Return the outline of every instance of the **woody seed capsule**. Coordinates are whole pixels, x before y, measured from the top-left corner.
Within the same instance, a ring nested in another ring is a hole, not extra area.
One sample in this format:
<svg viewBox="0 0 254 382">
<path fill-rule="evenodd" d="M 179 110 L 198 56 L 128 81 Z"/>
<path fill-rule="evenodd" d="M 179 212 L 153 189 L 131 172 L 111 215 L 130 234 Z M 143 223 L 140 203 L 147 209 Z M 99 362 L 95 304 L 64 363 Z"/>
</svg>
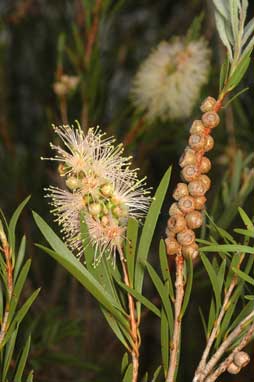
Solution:
<svg viewBox="0 0 254 382">
<path fill-rule="evenodd" d="M 182 252 L 185 257 L 189 257 L 194 260 L 199 254 L 198 248 L 199 248 L 197 243 L 194 242 L 193 244 L 187 246 L 183 246 L 182 248 Z"/>
<path fill-rule="evenodd" d="M 186 214 L 193 211 L 195 208 L 195 203 L 194 198 L 190 196 L 186 196 L 186 197 L 181 198 L 178 203 L 178 206 L 183 213 Z"/>
<path fill-rule="evenodd" d="M 184 151 L 184 152 L 180 158 L 179 163 L 180 167 L 185 167 L 187 165 L 194 165 L 196 162 L 196 158 L 195 151 L 191 149 L 191 148 L 187 146 Z"/>
<path fill-rule="evenodd" d="M 202 136 L 203 132 L 204 134 L 205 128 L 201 120 L 195 120 L 192 125 L 190 131 L 191 134 L 201 134 Z"/>
<path fill-rule="evenodd" d="M 167 226 L 165 233 L 168 239 L 175 239 L 175 233 L 169 230 L 169 229 Z"/>
<path fill-rule="evenodd" d="M 181 197 L 186 196 L 189 194 L 188 188 L 187 184 L 183 183 L 178 183 L 176 188 L 173 194 L 173 198 L 176 200 L 179 200 Z"/>
<path fill-rule="evenodd" d="M 201 161 L 200 168 L 201 173 L 203 173 L 204 174 L 209 172 L 211 168 L 211 164 L 210 160 L 206 157 L 203 157 Z"/>
<path fill-rule="evenodd" d="M 194 199 L 195 209 L 198 210 L 202 210 L 205 206 L 206 200 L 207 200 L 205 196 L 201 196 L 197 197 Z"/>
<path fill-rule="evenodd" d="M 220 122 L 220 118 L 218 114 L 216 112 L 212 112 L 206 112 L 202 117 L 202 121 L 205 127 L 212 129 L 218 126 Z"/>
<path fill-rule="evenodd" d="M 203 218 L 201 213 L 198 211 L 193 211 L 189 213 L 188 213 L 185 218 L 187 224 L 190 229 L 196 229 L 201 227 L 203 222 Z"/>
<path fill-rule="evenodd" d="M 193 150 L 198 151 L 204 148 L 206 144 L 206 140 L 204 135 L 200 134 L 192 134 L 194 135 L 190 135 L 189 140 L 189 145 Z"/>
<path fill-rule="evenodd" d="M 199 173 L 198 168 L 196 166 L 192 165 L 187 165 L 186 168 L 185 166 L 181 172 L 182 177 L 185 181 L 190 182 L 194 180 L 198 177 Z"/>
<path fill-rule="evenodd" d="M 206 189 L 207 192 L 209 190 L 211 186 L 211 182 L 210 178 L 206 175 L 201 175 L 199 178 L 199 179 L 204 185 Z"/>
<path fill-rule="evenodd" d="M 178 215 L 177 215 L 169 218 L 167 225 L 168 225 L 169 230 L 175 233 L 177 233 L 183 231 L 186 227 L 186 222 L 184 216 Z"/>
<path fill-rule="evenodd" d="M 203 113 L 212 111 L 214 107 L 215 106 L 217 101 L 212 96 L 211 98 L 210 96 L 206 98 L 202 103 L 200 108 Z"/>
<path fill-rule="evenodd" d="M 190 182 L 188 186 L 188 189 L 191 196 L 196 197 L 203 196 L 206 192 L 206 188 L 203 182 L 199 180 L 195 180 L 195 181 Z"/>
<path fill-rule="evenodd" d="M 209 136 L 206 136 L 205 140 L 205 144 L 204 148 L 205 152 L 207 152 L 213 149 L 214 145 L 214 140 L 212 136 L 211 135 L 207 135 Z"/>
<path fill-rule="evenodd" d="M 178 203 L 173 203 L 169 209 L 169 216 L 174 216 L 180 214 L 178 215 L 183 215 L 183 213 L 179 208 Z"/>
<path fill-rule="evenodd" d="M 227 371 L 229 373 L 235 375 L 239 373 L 241 368 L 234 364 L 234 362 L 233 362 L 228 366 Z"/>
<path fill-rule="evenodd" d="M 183 246 L 188 246 L 194 243 L 195 239 L 195 235 L 194 231 L 190 230 L 191 229 L 186 229 L 186 230 L 181 232 L 177 234 L 177 241 Z"/>
<path fill-rule="evenodd" d="M 241 368 L 245 367 L 250 362 L 250 358 L 248 354 L 246 352 L 240 351 L 242 352 L 237 352 L 234 356 L 233 361 L 235 365 Z"/>
<path fill-rule="evenodd" d="M 167 254 L 170 255 L 174 255 L 178 254 L 181 248 L 179 244 L 176 240 L 167 238 L 165 241 Z"/>
</svg>

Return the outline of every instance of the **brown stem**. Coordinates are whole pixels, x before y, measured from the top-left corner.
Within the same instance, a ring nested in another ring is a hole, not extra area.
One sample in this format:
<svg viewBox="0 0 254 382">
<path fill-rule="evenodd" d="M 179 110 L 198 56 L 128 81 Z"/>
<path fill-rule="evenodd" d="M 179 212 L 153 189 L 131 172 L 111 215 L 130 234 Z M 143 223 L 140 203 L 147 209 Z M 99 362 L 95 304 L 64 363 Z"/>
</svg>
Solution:
<svg viewBox="0 0 254 382">
<path fill-rule="evenodd" d="M 234 358 L 234 355 L 239 352 L 252 340 L 254 332 L 254 324 L 252 324 L 247 333 L 240 342 L 239 344 L 231 353 L 219 366 L 214 373 L 207 377 L 205 381 L 206 382 L 212 382 L 216 381 L 218 377 L 226 371 L 228 367 L 232 362 Z"/>
<path fill-rule="evenodd" d="M 227 350 L 234 340 L 236 340 L 241 334 L 247 324 L 254 319 L 254 311 L 252 311 L 246 318 L 242 320 L 239 324 L 228 336 L 220 346 L 219 348 L 212 357 L 206 366 L 204 371 L 204 375 L 208 375 L 213 369 L 223 355 Z M 253 322 L 250 328 L 254 326 Z"/>
<path fill-rule="evenodd" d="M 175 284 L 176 290 L 176 297 L 174 306 L 175 310 L 174 323 L 173 339 L 170 351 L 170 363 L 166 380 L 166 382 L 174 382 L 175 375 L 178 364 L 179 358 L 179 354 L 181 331 L 182 318 L 181 313 L 182 306 L 184 295 L 184 277 L 183 273 L 184 267 L 184 257 L 180 254 L 175 257 L 176 267 L 176 280 Z"/>
<path fill-rule="evenodd" d="M 61 96 L 60 98 L 59 96 L 59 104 L 60 108 L 61 118 L 63 124 L 68 125 L 68 120 L 67 103 L 66 98 L 65 96 Z"/>
<path fill-rule="evenodd" d="M 89 65 L 91 57 L 93 47 L 95 43 L 98 30 L 99 22 L 99 16 L 102 4 L 102 0 L 96 0 L 96 3 L 94 9 L 94 13 L 93 22 L 91 27 L 88 33 L 86 48 L 85 55 L 85 62 L 87 66 Z"/>
<path fill-rule="evenodd" d="M 144 122 L 144 118 L 140 118 L 137 122 L 138 123 L 134 124 L 130 130 L 126 135 L 123 140 L 124 147 L 125 146 L 127 146 L 133 142 L 137 136 L 140 130 L 143 126 L 145 121 Z"/>
<path fill-rule="evenodd" d="M 228 289 L 225 295 L 223 303 L 218 317 L 214 324 L 213 328 L 207 342 L 207 344 L 202 356 L 201 360 L 195 374 L 194 380 L 197 381 L 201 382 L 203 381 L 205 377 L 204 372 L 207 360 L 213 344 L 219 332 L 219 329 L 223 318 L 229 306 L 229 302 L 235 287 L 237 285 L 238 279 L 237 275 L 235 275 L 232 280 Z M 244 255 L 241 255 L 240 262 L 239 260 L 238 268 L 240 268 L 240 266 L 244 258 Z"/>
<path fill-rule="evenodd" d="M 129 316 L 131 333 L 131 336 L 133 340 L 133 347 L 131 352 L 133 368 L 132 373 L 132 382 L 137 382 L 138 378 L 139 362 L 139 354 L 140 340 L 137 321 L 136 320 L 136 314 L 135 303 L 133 297 L 128 293 Z M 122 266 L 124 279 L 124 282 L 126 286 L 131 287 L 131 285 L 126 265 L 126 261 L 121 247 L 119 245 L 118 249 Z"/>
</svg>

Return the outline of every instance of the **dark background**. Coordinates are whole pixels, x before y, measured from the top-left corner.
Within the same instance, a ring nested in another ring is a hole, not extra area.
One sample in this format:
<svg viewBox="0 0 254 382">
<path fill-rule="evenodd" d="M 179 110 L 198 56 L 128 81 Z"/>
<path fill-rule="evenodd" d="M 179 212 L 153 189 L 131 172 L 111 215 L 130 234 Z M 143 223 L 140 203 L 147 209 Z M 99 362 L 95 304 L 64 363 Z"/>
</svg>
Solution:
<svg viewBox="0 0 254 382">
<path fill-rule="evenodd" d="M 64 34 L 66 47 L 75 50 L 73 35 L 74 26 L 85 45 L 87 36 L 80 1 L 54 0 L 0 0 L 0 186 L 0 206 L 8 216 L 29 193 L 33 197 L 23 215 L 19 229 L 28 236 L 27 256 L 32 258 L 32 267 L 26 293 L 38 286 L 42 286 L 42 291 L 23 330 L 32 330 L 32 347 L 29 367 L 35 369 L 35 381 L 68 382 L 103 382 L 120 380 L 120 366 L 123 350 L 113 337 L 94 301 L 68 274 L 44 254 L 34 247 L 33 243 L 43 241 L 32 220 L 30 209 L 35 210 L 52 223 L 43 187 L 56 182 L 55 167 L 40 160 L 40 156 L 50 156 L 49 141 L 54 139 L 50 123 L 62 123 L 59 101 L 53 91 L 53 85 L 61 70 L 69 74 L 77 74 L 66 51 L 59 55 L 59 36 Z M 87 122 L 89 126 L 99 125 L 106 131 L 117 136 L 119 141 L 125 141 L 128 132 L 136 122 L 136 117 L 129 95 L 131 81 L 140 63 L 161 40 L 186 33 L 195 16 L 203 12 L 202 34 L 208 39 L 212 52 L 212 68 L 208 85 L 202 89 L 201 99 L 208 95 L 217 96 L 219 66 L 224 54 L 214 24 L 210 0 L 150 0 L 125 0 L 113 15 L 108 13 L 101 17 L 94 51 L 89 68 L 84 70 L 81 87 L 67 99 L 69 123 L 82 118 L 81 112 L 84 102 L 88 103 Z M 253 65 L 241 87 L 250 86 L 250 90 L 238 99 L 223 113 L 221 128 L 215 133 L 216 147 L 210 157 L 213 162 L 212 180 L 213 184 L 207 211 L 220 191 L 221 181 L 225 175 L 229 181 L 234 177 L 233 161 L 239 148 L 244 158 L 253 151 L 254 140 L 253 127 Z M 136 163 L 148 177 L 149 184 L 156 188 L 163 174 L 170 164 L 174 164 L 173 175 L 169 195 L 179 178 L 178 159 L 185 146 L 191 121 L 199 116 L 198 103 L 190 120 L 153 124 L 140 133 L 125 149 L 134 156 Z M 204 344 L 204 339 L 198 309 L 199 304 L 207 311 L 209 290 L 205 282 L 196 284 L 183 331 L 181 381 L 190 381 Z M 142 370 L 153 372 L 160 362 L 159 323 L 150 313 L 146 313 L 143 321 Z M 156 265 L 156 250 L 159 239 L 163 234 L 170 200 L 170 195 L 165 205 L 149 260 Z M 253 379 L 252 364 L 239 378 L 226 377 L 220 381 L 249 381 Z M 245 200 L 245 208 L 253 213 L 253 195 Z M 156 295 L 147 281 L 145 294 L 156 300 Z M 218 216 L 222 216 L 224 206 L 221 201 Z M 98 62 L 99 71 L 93 72 Z M 93 74 L 94 82 L 88 82 Z"/>
</svg>

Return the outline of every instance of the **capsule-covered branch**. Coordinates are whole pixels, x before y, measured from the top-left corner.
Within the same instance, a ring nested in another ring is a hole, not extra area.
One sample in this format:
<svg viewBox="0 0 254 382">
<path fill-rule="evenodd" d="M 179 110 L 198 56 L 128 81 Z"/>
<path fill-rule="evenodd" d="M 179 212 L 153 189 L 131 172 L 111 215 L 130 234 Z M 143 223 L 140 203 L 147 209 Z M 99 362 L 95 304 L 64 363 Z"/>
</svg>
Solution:
<svg viewBox="0 0 254 382">
<path fill-rule="evenodd" d="M 211 169 L 211 161 L 204 155 L 214 147 L 214 140 L 211 134 L 212 130 L 218 126 L 220 122 L 220 117 L 214 110 L 217 102 L 213 97 L 207 97 L 201 105 L 201 110 L 203 114 L 200 120 L 195 120 L 190 129 L 190 135 L 187 146 L 178 163 L 182 169 L 181 174 L 182 182 L 178 183 L 174 191 L 173 196 L 176 202 L 172 204 L 169 210 L 169 216 L 166 233 L 167 236 L 166 241 L 167 255 L 173 255 L 182 254 L 186 257 L 190 257 L 194 260 L 198 255 L 198 246 L 196 242 L 195 230 L 201 227 L 203 223 L 203 218 L 202 211 L 205 207 L 206 199 L 205 195 L 211 186 L 211 180 L 207 175 Z"/>
</svg>

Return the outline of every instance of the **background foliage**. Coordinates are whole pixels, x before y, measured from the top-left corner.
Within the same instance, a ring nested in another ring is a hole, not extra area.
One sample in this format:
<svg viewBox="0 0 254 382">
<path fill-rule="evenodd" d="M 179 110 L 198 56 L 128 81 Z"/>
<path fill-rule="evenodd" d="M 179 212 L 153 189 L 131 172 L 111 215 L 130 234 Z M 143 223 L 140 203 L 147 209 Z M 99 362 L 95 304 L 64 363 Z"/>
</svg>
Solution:
<svg viewBox="0 0 254 382">
<path fill-rule="evenodd" d="M 149 184 L 156 186 L 170 163 L 174 164 L 170 192 L 178 179 L 177 159 L 185 146 L 190 122 L 186 120 L 155 124 L 140 128 L 135 138 L 130 140 L 128 133 L 136 126 L 140 116 L 134 111 L 130 101 L 129 92 L 132 79 L 140 63 L 157 43 L 174 35 L 185 35 L 195 16 L 204 11 L 202 32 L 209 41 L 213 54 L 213 63 L 208 86 L 202 90 L 201 98 L 208 94 L 216 96 L 218 89 L 219 64 L 223 61 L 224 52 L 215 30 L 210 1 L 192 0 L 161 0 L 156 2 L 148 0 L 103 1 L 103 6 L 98 19 L 98 32 L 88 61 L 84 62 L 87 50 L 87 36 L 93 22 L 95 1 L 41 0 L 1 0 L 0 7 L 0 153 L 2 168 L 0 175 L 1 186 L 0 205 L 9 217 L 16 205 L 28 195 L 33 194 L 28 208 L 22 214 L 20 232 L 25 232 L 28 239 L 28 254 L 32 259 L 32 268 L 25 293 L 29 297 L 31 290 L 42 287 L 40 295 L 32 309 L 31 318 L 24 321 L 32 334 L 30 365 L 35 371 L 36 381 L 110 381 L 116 379 L 117 365 L 120 373 L 119 344 L 115 342 L 110 331 L 104 322 L 100 311 L 90 296 L 60 267 L 35 247 L 33 243 L 42 239 L 34 225 L 29 208 L 37 211 L 49 222 L 48 205 L 43 198 L 43 186 L 55 182 L 55 167 L 40 161 L 40 156 L 49 154 L 48 143 L 52 138 L 51 122 L 60 123 L 65 116 L 63 106 L 53 91 L 53 85 L 62 73 L 81 76 L 78 89 L 67 96 L 68 120 L 72 123 L 76 118 L 91 126 L 98 124 L 106 131 L 127 143 L 126 150 L 134 156 L 136 163 L 148 177 Z M 216 146 L 212 154 L 213 164 L 213 185 L 208 204 L 208 212 L 223 229 L 242 225 L 237 219 L 237 205 L 244 204 L 245 210 L 253 214 L 253 198 L 250 194 L 254 186 L 253 155 L 253 89 L 250 89 L 223 112 L 223 123 L 215 134 Z M 199 357 L 199 345 L 204 339 L 200 326 L 200 316 L 197 308 L 200 304 L 205 312 L 209 310 L 207 294 L 211 292 L 200 268 L 195 274 L 196 282 L 183 333 L 184 360 L 186 367 L 179 372 L 183 380 L 190 380 Z M 144 367 L 153 372 L 158 363 L 155 349 L 159 349 L 160 334 L 154 315 L 146 311 L 146 318 L 143 322 L 143 349 L 147 350 L 143 358 Z M 163 234 L 170 200 L 166 201 L 150 257 L 151 264 L 158 266 L 158 243 Z M 146 293 L 157 304 L 155 292 L 145 279 Z M 253 84 L 253 67 L 244 82 Z M 248 376 L 247 381 L 253 373 L 250 366 L 245 372 Z M 199 113 L 197 103 L 192 119 Z M 208 233 L 203 230 L 202 238 Z M 83 12 L 82 2 L 87 12 Z M 250 12 L 254 11 L 251 3 Z"/>
</svg>

